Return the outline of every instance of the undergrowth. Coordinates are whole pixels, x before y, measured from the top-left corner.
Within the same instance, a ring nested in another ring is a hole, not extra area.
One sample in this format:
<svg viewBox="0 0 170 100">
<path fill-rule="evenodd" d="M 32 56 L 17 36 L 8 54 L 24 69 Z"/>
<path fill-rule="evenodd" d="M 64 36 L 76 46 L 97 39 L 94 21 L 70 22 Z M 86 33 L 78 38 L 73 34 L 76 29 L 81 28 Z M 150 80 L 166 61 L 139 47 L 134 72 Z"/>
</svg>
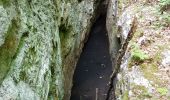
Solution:
<svg viewBox="0 0 170 100">
<path fill-rule="evenodd" d="M 168 9 L 169 6 L 170 8 L 170 0 L 161 0 L 159 1 L 160 9 L 162 12 Z"/>
<path fill-rule="evenodd" d="M 137 61 L 137 62 L 144 61 L 144 60 L 149 58 L 147 54 L 145 53 L 143 53 L 145 52 L 141 50 L 138 44 L 134 43 L 132 43 L 131 46 L 131 52 L 132 60 Z"/>
</svg>

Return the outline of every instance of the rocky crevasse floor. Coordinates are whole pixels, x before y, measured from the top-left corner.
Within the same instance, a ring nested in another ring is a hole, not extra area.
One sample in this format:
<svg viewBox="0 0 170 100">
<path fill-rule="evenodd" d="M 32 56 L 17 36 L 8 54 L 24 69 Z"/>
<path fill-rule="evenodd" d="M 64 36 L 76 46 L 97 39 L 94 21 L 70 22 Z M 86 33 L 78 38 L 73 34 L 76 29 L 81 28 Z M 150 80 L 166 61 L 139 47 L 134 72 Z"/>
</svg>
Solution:
<svg viewBox="0 0 170 100">
<path fill-rule="evenodd" d="M 112 70 L 112 64 L 110 58 L 109 51 L 109 47 L 108 38 L 105 25 L 105 16 L 102 16 L 98 18 L 91 30 L 89 38 L 84 48 L 77 65 L 74 75 L 72 93 L 72 95 L 70 100 L 104 100 L 106 99 L 107 91 L 109 87 L 108 84 L 109 80 Z"/>
</svg>

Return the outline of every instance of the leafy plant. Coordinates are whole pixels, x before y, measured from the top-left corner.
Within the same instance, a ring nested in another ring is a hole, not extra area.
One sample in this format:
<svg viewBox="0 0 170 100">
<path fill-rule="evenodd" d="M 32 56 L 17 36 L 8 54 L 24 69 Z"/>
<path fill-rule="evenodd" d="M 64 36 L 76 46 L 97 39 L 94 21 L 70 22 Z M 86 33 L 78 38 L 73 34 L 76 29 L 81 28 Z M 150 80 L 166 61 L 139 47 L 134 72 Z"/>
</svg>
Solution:
<svg viewBox="0 0 170 100">
<path fill-rule="evenodd" d="M 133 60 L 138 61 L 144 61 L 144 60 L 149 58 L 147 54 L 144 53 L 136 43 L 134 43 L 130 46 L 132 47 L 131 54 Z"/>
<path fill-rule="evenodd" d="M 162 95 L 166 95 L 168 93 L 168 89 L 163 87 L 164 88 L 157 88 L 157 91 Z"/>
</svg>

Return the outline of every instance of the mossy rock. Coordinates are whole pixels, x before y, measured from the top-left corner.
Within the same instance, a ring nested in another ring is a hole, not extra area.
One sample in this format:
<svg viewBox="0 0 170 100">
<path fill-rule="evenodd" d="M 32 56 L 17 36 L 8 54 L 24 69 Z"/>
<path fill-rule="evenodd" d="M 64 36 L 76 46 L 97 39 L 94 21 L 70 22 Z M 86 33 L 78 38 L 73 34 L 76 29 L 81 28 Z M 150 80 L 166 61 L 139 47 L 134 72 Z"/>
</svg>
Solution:
<svg viewBox="0 0 170 100">
<path fill-rule="evenodd" d="M 17 36 L 18 30 L 18 25 L 16 21 L 17 20 L 12 20 L 12 23 L 7 32 L 7 36 L 6 37 L 5 42 L 0 48 L 0 73 L 1 71 L 0 76 L 0 84 L 1 82 L 7 73 L 9 71 L 11 62 L 17 50 L 19 41 L 18 40 Z"/>
</svg>

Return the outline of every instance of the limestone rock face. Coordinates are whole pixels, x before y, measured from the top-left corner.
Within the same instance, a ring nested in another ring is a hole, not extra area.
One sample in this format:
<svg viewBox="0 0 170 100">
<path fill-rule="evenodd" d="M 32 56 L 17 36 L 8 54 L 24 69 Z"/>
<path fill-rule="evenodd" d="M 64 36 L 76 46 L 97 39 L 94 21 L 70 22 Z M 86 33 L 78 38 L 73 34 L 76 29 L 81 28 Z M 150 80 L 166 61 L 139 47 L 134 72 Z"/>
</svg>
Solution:
<svg viewBox="0 0 170 100">
<path fill-rule="evenodd" d="M 83 46 L 84 41 L 88 34 L 95 15 L 95 12 L 100 1 L 101 0 L 0 0 L 0 100 L 40 100 L 54 99 L 55 100 L 68 100 L 70 95 L 72 83 L 72 79 L 74 68 L 80 53 Z"/>
<path fill-rule="evenodd" d="M 118 13 L 117 15 L 118 11 L 118 1 L 116 0 L 106 0 L 108 3 L 107 13 L 106 26 L 108 34 L 110 47 L 109 46 L 110 50 L 110 54 L 112 58 L 112 61 L 116 56 L 119 48 L 118 37 L 117 38 L 118 31 L 117 21 Z"/>
</svg>

